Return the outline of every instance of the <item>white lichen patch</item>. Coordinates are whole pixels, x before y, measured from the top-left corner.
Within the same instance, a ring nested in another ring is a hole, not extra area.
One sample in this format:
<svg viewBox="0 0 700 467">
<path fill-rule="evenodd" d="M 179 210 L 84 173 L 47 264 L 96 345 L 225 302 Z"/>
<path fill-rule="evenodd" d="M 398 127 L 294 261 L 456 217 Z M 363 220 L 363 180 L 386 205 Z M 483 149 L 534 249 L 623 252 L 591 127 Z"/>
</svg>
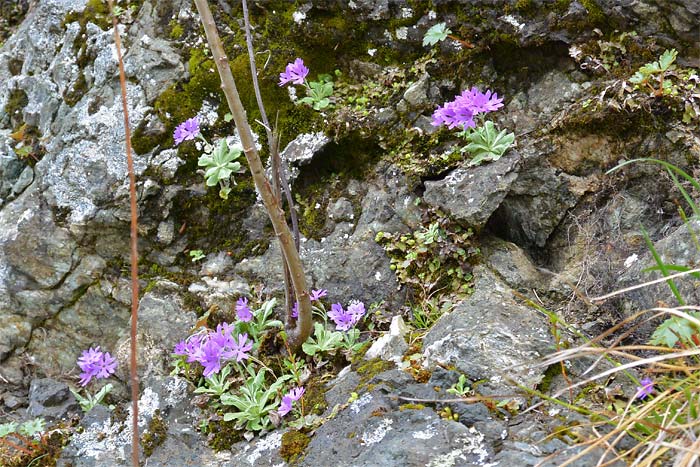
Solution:
<svg viewBox="0 0 700 467">
<path fill-rule="evenodd" d="M 633 254 L 624 260 L 624 267 L 627 268 L 631 267 L 638 259 L 638 255 L 637 254 Z"/>
<path fill-rule="evenodd" d="M 412 8 L 404 7 L 405 8 L 401 8 L 401 17 L 405 19 L 411 18 L 413 15 L 413 10 Z"/>
<path fill-rule="evenodd" d="M 101 424 L 95 423 L 89 426 L 81 433 L 76 433 L 71 440 L 77 451 L 75 457 L 87 457 L 98 459 L 107 453 L 120 459 L 125 460 L 123 447 L 131 444 L 133 436 L 132 425 L 132 407 L 129 406 L 127 419 L 121 423 L 112 423 L 108 420 Z M 138 403 L 139 407 L 139 429 L 145 429 L 149 421 L 160 407 L 160 398 L 151 388 L 146 387 Z"/>
<path fill-rule="evenodd" d="M 358 414 L 362 408 L 370 403 L 373 399 L 372 394 L 366 393 L 359 398 L 350 405 L 350 409 L 353 413 Z"/>
<path fill-rule="evenodd" d="M 396 30 L 396 35 L 397 39 L 402 40 L 406 40 L 408 36 L 408 28 L 406 27 L 401 27 Z"/>
<path fill-rule="evenodd" d="M 453 467 L 459 465 L 463 465 L 468 462 L 471 465 L 479 465 L 485 467 L 494 467 L 498 463 L 487 463 L 489 454 L 484 445 L 484 435 L 473 427 L 470 427 L 469 432 L 457 436 L 455 440 L 455 445 L 463 445 L 443 455 L 437 457 L 431 461 L 428 467 Z"/>
<path fill-rule="evenodd" d="M 293 21 L 297 24 L 302 24 L 303 22 L 306 18 L 306 13 L 301 11 L 295 11 L 292 15 Z"/>
<path fill-rule="evenodd" d="M 167 391 L 167 395 L 165 399 L 165 402 L 168 407 L 173 407 L 183 400 L 184 398 L 188 396 L 188 384 L 186 380 L 181 378 L 172 378 L 165 383 L 165 388 Z"/>
<path fill-rule="evenodd" d="M 251 465 L 255 465 L 256 461 L 261 458 L 264 452 L 267 451 L 277 450 L 281 446 L 282 440 L 282 433 L 275 432 L 262 439 L 255 445 L 255 449 L 246 457 L 247 462 Z"/>
<path fill-rule="evenodd" d="M 387 433 L 392 430 L 393 420 L 386 418 L 382 420 L 377 428 L 370 432 L 363 432 L 361 437 L 361 441 L 365 446 L 369 446 L 377 443 L 384 439 Z"/>
<path fill-rule="evenodd" d="M 439 425 L 439 421 L 433 421 L 427 426 L 425 430 L 417 431 L 412 434 L 413 439 L 427 440 L 431 439 L 438 434 L 437 427 Z"/>
<path fill-rule="evenodd" d="M 524 24 L 520 23 L 514 16 L 510 15 L 505 15 L 500 18 L 500 19 L 507 23 L 511 25 L 519 31 L 524 27 Z"/>
</svg>

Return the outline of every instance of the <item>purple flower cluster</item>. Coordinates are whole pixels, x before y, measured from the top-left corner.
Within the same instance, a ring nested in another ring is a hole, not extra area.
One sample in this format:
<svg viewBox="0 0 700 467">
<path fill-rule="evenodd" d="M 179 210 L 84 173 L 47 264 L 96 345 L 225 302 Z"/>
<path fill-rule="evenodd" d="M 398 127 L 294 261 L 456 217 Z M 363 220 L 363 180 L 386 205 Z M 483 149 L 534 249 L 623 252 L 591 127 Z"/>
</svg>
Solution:
<svg viewBox="0 0 700 467">
<path fill-rule="evenodd" d="M 252 320 L 253 316 L 252 312 L 248 306 L 248 299 L 244 297 L 240 297 L 237 301 L 235 308 L 236 310 L 236 314 L 239 319 L 244 322 L 248 322 Z"/>
<path fill-rule="evenodd" d="M 198 117 L 194 117 L 189 119 L 177 126 L 174 132 L 174 137 L 175 145 L 179 145 L 186 140 L 192 140 L 198 135 L 200 130 L 199 125 Z"/>
<path fill-rule="evenodd" d="M 347 310 L 343 309 L 342 305 L 338 303 L 331 306 L 331 311 L 328 312 L 328 316 L 333 320 L 336 325 L 336 330 L 341 331 L 346 331 L 355 326 L 364 315 L 366 311 L 363 302 L 355 301 L 349 304 Z"/>
<path fill-rule="evenodd" d="M 313 302 L 320 300 L 320 298 L 327 296 L 327 290 L 323 289 L 319 289 L 317 290 L 312 290 L 310 297 L 310 300 Z M 292 309 L 292 315 L 291 313 L 292 318 L 298 318 L 299 312 L 299 303 L 296 301 Z"/>
<path fill-rule="evenodd" d="M 475 127 L 474 117 L 479 114 L 483 114 L 497 110 L 503 106 L 503 98 L 499 98 L 497 94 L 489 90 L 482 94 L 475 86 L 469 90 L 465 90 L 452 101 L 445 104 L 434 112 L 432 125 L 435 126 L 445 125 L 451 129 L 458 127 L 463 129 Z"/>
<path fill-rule="evenodd" d="M 308 74 L 309 70 L 304 64 L 303 60 L 301 58 L 297 58 L 294 62 L 287 65 L 284 72 L 280 74 L 280 79 L 279 86 L 283 86 L 289 83 L 303 85 Z"/>
<path fill-rule="evenodd" d="M 654 388 L 654 381 L 648 377 L 644 377 L 640 382 L 642 386 L 641 387 L 637 387 L 637 391 L 634 398 L 640 399 L 644 399 L 652 393 Z"/>
<path fill-rule="evenodd" d="M 80 375 L 80 383 L 83 387 L 87 385 L 92 378 L 107 378 L 116 371 L 117 363 L 116 359 L 107 352 L 101 352 L 99 346 L 83 351 L 81 357 L 76 361 L 82 372 Z"/>
<path fill-rule="evenodd" d="M 207 377 L 219 372 L 225 362 L 236 359 L 237 363 L 250 357 L 248 353 L 252 348 L 253 343 L 248 341 L 248 334 L 240 334 L 235 339 L 232 334 L 234 328 L 227 323 L 220 323 L 215 331 L 210 331 L 205 334 L 200 333 L 192 335 L 188 339 L 180 341 L 175 347 L 174 354 L 187 357 L 187 363 L 199 362 L 204 368 L 203 375 Z"/>
<path fill-rule="evenodd" d="M 306 389 L 302 387 L 298 387 L 289 391 L 282 399 L 278 413 L 280 416 L 284 416 L 291 411 L 294 402 L 298 401 L 303 395 Z"/>
</svg>

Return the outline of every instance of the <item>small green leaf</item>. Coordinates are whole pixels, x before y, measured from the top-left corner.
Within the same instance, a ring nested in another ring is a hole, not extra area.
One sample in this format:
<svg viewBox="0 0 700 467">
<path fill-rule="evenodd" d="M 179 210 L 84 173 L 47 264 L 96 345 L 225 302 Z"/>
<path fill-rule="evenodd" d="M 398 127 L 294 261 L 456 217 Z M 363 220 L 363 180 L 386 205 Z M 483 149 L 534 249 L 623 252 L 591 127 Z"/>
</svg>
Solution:
<svg viewBox="0 0 700 467">
<path fill-rule="evenodd" d="M 442 22 L 444 23 L 439 23 L 431 27 L 426 33 L 423 39 L 423 46 L 432 46 L 440 42 L 445 40 L 452 31 L 448 29 L 446 23 Z"/>
<path fill-rule="evenodd" d="M 666 71 L 670 69 L 677 56 L 677 52 L 674 48 L 670 50 L 666 50 L 659 59 L 659 66 L 662 71 Z"/>
</svg>

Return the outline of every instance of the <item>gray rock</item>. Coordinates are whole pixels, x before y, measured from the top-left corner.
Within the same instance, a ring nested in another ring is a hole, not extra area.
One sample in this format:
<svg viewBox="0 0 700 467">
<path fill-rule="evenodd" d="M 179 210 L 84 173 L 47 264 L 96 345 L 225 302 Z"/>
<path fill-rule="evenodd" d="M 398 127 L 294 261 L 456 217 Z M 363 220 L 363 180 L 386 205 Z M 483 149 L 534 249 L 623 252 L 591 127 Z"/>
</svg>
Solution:
<svg viewBox="0 0 700 467">
<path fill-rule="evenodd" d="M 354 220 L 354 211 L 352 203 L 348 199 L 344 198 L 339 198 L 334 202 L 329 204 L 327 210 L 327 216 L 335 222 L 349 222 Z"/>
<path fill-rule="evenodd" d="M 139 367 L 139 375 L 141 379 L 167 376 L 171 370 L 171 359 L 170 355 L 175 345 L 181 340 L 188 336 L 195 324 L 197 317 L 194 311 L 186 311 L 177 292 L 179 288 L 177 284 L 166 281 L 160 281 L 140 299 L 138 314 L 138 337 L 139 359 L 141 363 Z M 130 353 L 130 337 L 126 336 L 117 344 L 115 355 L 119 363 L 118 371 L 124 380 L 128 380 L 128 373 Z"/>
<path fill-rule="evenodd" d="M 197 459 L 197 464 L 206 467 L 223 466 L 224 464 L 213 452 L 206 447 L 204 438 L 194 430 L 193 426 L 200 415 L 198 409 L 191 407 L 190 402 L 192 395 L 190 385 L 185 380 L 174 377 L 158 378 L 147 381 L 139 399 L 139 432 L 143 434 L 149 430 L 154 419 L 159 419 L 167 430 L 163 444 L 156 444 L 151 455 L 154 461 L 148 460 L 148 465 L 162 467 L 180 465 L 186 465 L 186 460 Z M 126 420 L 115 420 L 106 406 L 98 405 L 85 416 L 81 422 L 83 430 L 72 437 L 69 444 L 63 450 L 57 464 L 62 467 L 114 467 L 130 465 L 132 429 L 132 419 L 130 405 L 125 404 Z M 140 458 L 145 458 L 142 451 Z"/>
<path fill-rule="evenodd" d="M 425 182 L 424 200 L 431 205 L 443 209 L 460 221 L 471 227 L 479 228 L 483 226 L 499 206 L 509 192 L 512 184 L 518 177 L 517 169 L 518 161 L 518 153 L 511 150 L 509 154 L 494 162 L 484 164 L 477 167 L 464 167 L 453 170 L 444 180 Z"/>
<path fill-rule="evenodd" d="M 493 453 L 485 443 L 483 434 L 473 427 L 469 428 L 459 423 L 442 419 L 430 409 L 416 410 L 391 411 L 383 400 L 372 394 L 368 399 L 363 396 L 333 419 L 317 430 L 307 449 L 301 465 L 308 466 L 324 465 L 351 466 L 423 466 L 454 465 L 455 461 L 462 465 L 482 465 L 492 459 Z"/>
<path fill-rule="evenodd" d="M 527 247 L 543 247 L 549 238 L 565 217 L 570 209 L 575 206 L 588 188 L 587 181 L 579 177 L 565 174 L 551 167 L 537 165 L 532 167 L 521 169 L 517 179 L 511 184 L 510 189 L 490 219 L 493 229 L 519 245 Z"/>
<path fill-rule="evenodd" d="M 486 390 L 501 393 L 511 391 L 516 384 L 535 387 L 543 377 L 543 370 L 528 368 L 536 360 L 549 353 L 552 340 L 547 322 L 540 314 L 515 302 L 509 288 L 486 269 L 479 267 L 474 272 L 476 279 L 473 295 L 457 305 L 451 312 L 441 317 L 424 338 L 424 349 L 425 365 L 429 368 L 439 365 L 453 366 L 471 380 L 488 380 L 479 387 L 482 392 Z"/>
<path fill-rule="evenodd" d="M 387 361 L 394 361 L 397 365 L 401 365 L 403 356 L 408 349 L 408 345 L 405 340 L 405 336 L 409 332 L 409 328 L 405 324 L 401 316 L 394 316 L 391 321 L 390 330 L 386 332 L 375 341 L 365 354 L 364 359 L 369 360 L 376 358 L 380 358 Z"/>
<path fill-rule="evenodd" d="M 389 261 L 383 249 L 374 241 L 377 231 L 402 232 L 415 227 L 420 222 L 419 210 L 415 205 L 415 195 L 409 192 L 405 179 L 397 169 L 389 167 L 364 186 L 350 182 L 347 188 L 348 196 L 358 197 L 365 193 L 361 202 L 362 212 L 356 222 L 341 222 L 332 226 L 332 233 L 319 241 L 311 239 L 301 242 L 301 253 L 310 287 L 329 289 L 334 300 L 358 299 L 368 304 L 385 300 L 389 307 L 403 303 L 404 292 L 397 289 L 394 273 L 389 269 Z M 274 241 L 268 250 L 261 257 L 249 258 L 237 264 L 234 270 L 237 274 L 265 278 L 264 284 L 269 292 L 281 293 L 283 282 L 279 246 Z"/>
<path fill-rule="evenodd" d="M 696 267 L 696 260 L 698 253 L 696 243 L 696 232 L 700 231 L 700 221 L 694 220 L 685 225 L 681 225 L 662 238 L 654 243 L 654 247 L 664 264 L 692 267 Z M 615 285 L 619 289 L 663 277 L 659 271 L 647 272 L 641 272 L 658 265 L 651 253 L 645 250 L 643 254 L 630 256 L 625 260 L 629 263 L 619 265 L 619 270 L 624 271 Z M 635 310 L 654 308 L 661 302 L 671 306 L 679 305 L 672 291 L 666 282 L 656 284 L 630 291 L 623 296 L 628 306 Z M 688 303 L 697 303 L 700 298 L 700 289 L 697 283 L 697 279 L 690 275 L 686 275 L 673 280 L 682 298 Z"/>
<path fill-rule="evenodd" d="M 71 413 L 80 413 L 80 408 L 76 399 L 71 393 L 67 384 L 50 378 L 34 379 L 30 385 L 29 396 L 29 405 L 27 411 L 29 416 L 45 418 L 50 421 L 66 419 Z"/>
<path fill-rule="evenodd" d="M 215 255 L 209 255 L 203 265 L 201 273 L 208 276 L 219 276 L 223 274 L 227 271 L 233 268 L 233 260 L 224 252 L 220 252 Z"/>
<path fill-rule="evenodd" d="M 403 95 L 403 99 L 413 108 L 420 108 L 425 106 L 432 105 L 429 99 L 428 93 L 430 86 L 430 77 L 427 73 L 422 75 L 419 79 L 407 88 Z"/>
<path fill-rule="evenodd" d="M 282 160 L 286 167 L 287 182 L 291 185 L 297 177 L 301 166 L 309 164 L 315 155 L 321 151 L 331 140 L 321 131 L 316 133 L 306 133 L 298 136 L 288 144 L 280 154 Z"/>
</svg>

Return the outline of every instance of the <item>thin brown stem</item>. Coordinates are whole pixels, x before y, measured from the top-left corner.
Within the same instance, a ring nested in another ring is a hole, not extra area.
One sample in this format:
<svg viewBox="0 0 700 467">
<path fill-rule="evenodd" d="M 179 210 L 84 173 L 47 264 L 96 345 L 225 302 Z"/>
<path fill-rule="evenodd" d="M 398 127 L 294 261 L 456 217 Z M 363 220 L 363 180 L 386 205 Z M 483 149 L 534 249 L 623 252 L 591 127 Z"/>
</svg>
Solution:
<svg viewBox="0 0 700 467">
<path fill-rule="evenodd" d="M 469 42 L 450 34 L 446 36 L 456 41 L 462 45 L 463 47 L 471 49 L 476 47 L 475 46 L 475 45 Z"/>
<path fill-rule="evenodd" d="M 25 454 L 32 456 L 34 452 L 11 441 L 10 441 L 5 437 L 1 437 L 0 439 L 0 443 L 3 443 L 18 451 L 22 452 Z M 14 432 L 11 436 L 15 436 Z"/>
<path fill-rule="evenodd" d="M 296 214 L 293 203 L 289 186 L 284 175 L 284 171 L 281 167 L 281 160 L 279 150 L 279 141 L 278 136 L 272 129 L 269 122 L 262 97 L 258 80 L 249 13 L 246 0 L 242 0 L 242 7 L 244 19 L 244 27 L 253 87 L 262 122 L 266 132 L 271 161 L 273 192 L 280 205 L 283 205 L 280 191 L 284 190 L 288 203 L 294 231 L 295 247 L 299 251 L 299 239 Z M 296 300 L 292 284 L 290 272 L 285 258 L 283 270 L 287 322 L 292 322 L 292 311 Z"/>
<path fill-rule="evenodd" d="M 245 110 L 241 102 L 230 67 L 207 0 L 195 0 L 211 51 L 222 82 L 221 86 L 240 136 L 244 151 L 256 188 L 262 199 L 281 247 L 282 252 L 289 268 L 296 297 L 300 305 L 299 317 L 292 329 L 292 323 L 286 323 L 290 346 L 294 350 L 298 349 L 312 331 L 312 309 L 303 268 L 299 254 L 295 247 L 291 233 L 284 217 L 284 212 L 280 206 L 264 173 L 264 169 L 256 148 Z"/>
<path fill-rule="evenodd" d="M 127 95 L 126 88 L 126 82 L 117 17 L 112 15 L 113 30 L 119 68 L 120 84 L 124 119 L 126 154 L 129 179 L 129 187 L 130 209 L 131 216 L 130 227 L 131 285 L 132 290 L 130 344 L 130 375 L 132 406 L 132 467 L 139 467 L 139 439 L 138 416 L 139 381 L 137 370 L 137 331 L 139 294 L 138 271 L 138 251 L 137 247 L 138 233 L 138 220 L 135 173 L 132 154 Z M 109 0 L 110 12 L 114 11 L 113 0 Z"/>
</svg>

